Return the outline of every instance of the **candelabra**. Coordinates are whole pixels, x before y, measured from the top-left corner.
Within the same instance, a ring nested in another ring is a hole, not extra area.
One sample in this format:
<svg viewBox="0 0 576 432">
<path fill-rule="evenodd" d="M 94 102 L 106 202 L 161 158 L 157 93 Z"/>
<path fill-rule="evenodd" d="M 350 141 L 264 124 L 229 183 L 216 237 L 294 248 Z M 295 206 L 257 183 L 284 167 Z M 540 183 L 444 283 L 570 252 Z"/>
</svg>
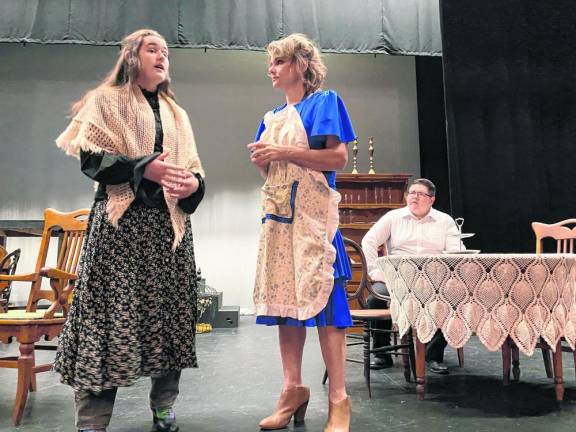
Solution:
<svg viewBox="0 0 576 432">
<path fill-rule="evenodd" d="M 369 164 L 370 168 L 368 174 L 375 174 L 374 165 L 374 160 L 373 156 L 374 152 L 374 148 L 373 143 L 374 139 L 373 137 L 369 137 L 369 142 L 368 140 L 369 146 L 368 145 L 369 157 Z"/>
<path fill-rule="evenodd" d="M 357 158 L 358 148 L 358 142 L 356 138 L 353 142 L 352 152 L 353 154 L 353 167 L 352 174 L 358 174 Z"/>
</svg>

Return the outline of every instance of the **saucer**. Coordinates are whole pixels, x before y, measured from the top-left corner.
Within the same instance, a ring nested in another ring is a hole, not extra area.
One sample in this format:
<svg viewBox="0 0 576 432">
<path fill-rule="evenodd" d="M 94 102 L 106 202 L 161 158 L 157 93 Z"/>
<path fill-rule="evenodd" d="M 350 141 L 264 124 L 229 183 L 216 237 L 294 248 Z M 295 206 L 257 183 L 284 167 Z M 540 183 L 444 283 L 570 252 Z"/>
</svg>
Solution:
<svg viewBox="0 0 576 432">
<path fill-rule="evenodd" d="M 465 249 L 467 250 L 455 251 L 442 251 L 442 254 L 477 254 L 481 252 L 481 250 Z"/>
</svg>

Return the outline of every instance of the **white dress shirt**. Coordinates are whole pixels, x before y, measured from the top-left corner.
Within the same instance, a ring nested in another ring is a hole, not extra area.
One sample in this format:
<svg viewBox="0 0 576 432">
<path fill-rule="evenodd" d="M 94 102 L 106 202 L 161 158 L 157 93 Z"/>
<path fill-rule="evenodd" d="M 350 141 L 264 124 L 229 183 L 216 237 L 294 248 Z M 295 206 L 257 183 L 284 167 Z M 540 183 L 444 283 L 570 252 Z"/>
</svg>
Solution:
<svg viewBox="0 0 576 432">
<path fill-rule="evenodd" d="M 388 255 L 406 255 L 439 254 L 443 251 L 455 251 L 465 248 L 458 236 L 459 232 L 454 220 L 450 215 L 431 208 L 428 214 L 420 219 L 416 218 L 407 206 L 402 208 L 389 211 L 377 221 L 375 225 L 368 231 L 362 240 L 362 248 L 367 260 L 368 274 L 372 280 L 384 282 L 384 275 L 375 262 L 378 257 L 378 248 L 385 243 Z"/>
</svg>

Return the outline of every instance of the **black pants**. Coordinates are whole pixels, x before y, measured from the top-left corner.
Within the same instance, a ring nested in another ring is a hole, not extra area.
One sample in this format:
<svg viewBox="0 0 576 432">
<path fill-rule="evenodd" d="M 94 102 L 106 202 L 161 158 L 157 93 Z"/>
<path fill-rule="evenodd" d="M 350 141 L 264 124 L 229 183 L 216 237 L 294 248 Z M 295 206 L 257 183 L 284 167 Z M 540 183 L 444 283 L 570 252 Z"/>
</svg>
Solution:
<svg viewBox="0 0 576 432">
<path fill-rule="evenodd" d="M 429 343 L 427 344 L 425 357 L 427 362 L 432 361 L 443 362 L 444 354 L 444 350 L 447 344 L 447 343 L 441 331 L 439 329 Z M 373 332 L 373 348 L 377 348 L 390 345 L 390 333 Z M 370 295 L 367 300 L 368 307 L 372 309 L 379 309 L 388 307 L 387 302 L 376 298 L 374 296 Z M 375 282 L 372 286 L 376 293 L 389 296 L 389 292 L 385 284 L 381 282 Z M 390 330 L 392 325 L 391 321 L 380 321 L 373 324 L 373 328 Z M 380 354 L 381 357 L 386 354 Z"/>
</svg>

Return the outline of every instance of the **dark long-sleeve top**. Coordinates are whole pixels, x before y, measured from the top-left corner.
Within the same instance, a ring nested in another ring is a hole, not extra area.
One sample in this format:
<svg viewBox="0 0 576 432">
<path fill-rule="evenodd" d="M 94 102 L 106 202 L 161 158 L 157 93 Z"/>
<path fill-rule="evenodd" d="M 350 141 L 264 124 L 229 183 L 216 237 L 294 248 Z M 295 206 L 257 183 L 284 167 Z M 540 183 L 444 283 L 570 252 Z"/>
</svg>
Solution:
<svg viewBox="0 0 576 432">
<path fill-rule="evenodd" d="M 156 208 L 167 208 L 162 186 L 155 182 L 144 178 L 144 173 L 146 166 L 163 152 L 163 132 L 157 92 L 149 92 L 143 89 L 141 90 L 151 107 L 155 116 L 156 126 L 154 154 L 139 158 L 130 158 L 120 155 L 113 155 L 104 153 L 100 154 L 89 152 L 81 151 L 81 168 L 83 173 L 99 183 L 95 196 L 95 202 L 107 199 L 106 186 L 129 182 L 135 196 L 133 204 Z M 179 206 L 186 214 L 192 214 L 196 209 L 204 196 L 205 188 L 204 180 L 200 174 L 194 173 L 199 183 L 198 190 L 189 196 L 178 201 Z"/>
</svg>

